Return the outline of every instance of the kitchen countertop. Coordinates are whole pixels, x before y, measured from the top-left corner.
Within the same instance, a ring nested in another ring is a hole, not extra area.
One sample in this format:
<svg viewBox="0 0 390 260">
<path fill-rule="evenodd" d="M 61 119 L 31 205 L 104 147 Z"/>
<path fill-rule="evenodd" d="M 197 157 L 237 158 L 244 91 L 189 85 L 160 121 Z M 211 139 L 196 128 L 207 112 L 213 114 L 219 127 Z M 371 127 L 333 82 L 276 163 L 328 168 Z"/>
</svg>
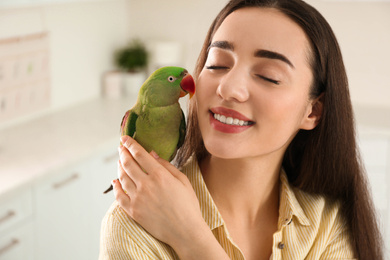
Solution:
<svg viewBox="0 0 390 260">
<path fill-rule="evenodd" d="M 136 97 L 124 97 L 119 99 L 98 98 L 39 118 L 4 129 L 0 131 L 0 196 L 14 189 L 22 187 L 31 183 L 39 177 L 66 166 L 76 163 L 109 145 L 119 143 L 120 129 L 120 123 L 125 112 L 134 105 Z"/>
</svg>

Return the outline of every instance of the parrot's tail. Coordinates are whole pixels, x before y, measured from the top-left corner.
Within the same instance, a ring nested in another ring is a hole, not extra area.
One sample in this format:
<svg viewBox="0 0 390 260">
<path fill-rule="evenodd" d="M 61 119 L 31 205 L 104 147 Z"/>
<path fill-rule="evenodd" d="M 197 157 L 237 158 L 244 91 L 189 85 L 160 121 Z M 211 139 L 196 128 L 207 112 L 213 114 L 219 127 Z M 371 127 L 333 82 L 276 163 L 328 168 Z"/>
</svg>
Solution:
<svg viewBox="0 0 390 260">
<path fill-rule="evenodd" d="M 112 189 L 113 191 L 113 187 L 111 184 L 110 187 L 102 193 L 105 194 L 111 191 Z"/>
</svg>

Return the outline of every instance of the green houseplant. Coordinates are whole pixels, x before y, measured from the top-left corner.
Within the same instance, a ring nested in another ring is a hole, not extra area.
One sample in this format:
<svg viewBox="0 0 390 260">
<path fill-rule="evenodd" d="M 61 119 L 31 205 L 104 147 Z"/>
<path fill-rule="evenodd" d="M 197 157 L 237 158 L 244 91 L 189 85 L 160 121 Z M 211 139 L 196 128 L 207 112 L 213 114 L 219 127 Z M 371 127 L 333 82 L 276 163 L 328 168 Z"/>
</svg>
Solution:
<svg viewBox="0 0 390 260">
<path fill-rule="evenodd" d="M 130 96 L 138 94 L 138 90 L 146 79 L 146 71 L 148 63 L 148 52 L 144 44 L 141 40 L 137 39 L 133 39 L 128 45 L 122 48 L 117 50 L 114 56 L 115 65 L 124 72 L 122 74 L 123 78 L 122 82 L 124 93 Z"/>
<path fill-rule="evenodd" d="M 145 46 L 141 40 L 137 39 L 133 39 L 127 46 L 118 50 L 115 54 L 115 63 L 117 67 L 128 72 L 135 72 L 143 70 L 147 67 L 148 59 L 148 52 Z"/>
</svg>

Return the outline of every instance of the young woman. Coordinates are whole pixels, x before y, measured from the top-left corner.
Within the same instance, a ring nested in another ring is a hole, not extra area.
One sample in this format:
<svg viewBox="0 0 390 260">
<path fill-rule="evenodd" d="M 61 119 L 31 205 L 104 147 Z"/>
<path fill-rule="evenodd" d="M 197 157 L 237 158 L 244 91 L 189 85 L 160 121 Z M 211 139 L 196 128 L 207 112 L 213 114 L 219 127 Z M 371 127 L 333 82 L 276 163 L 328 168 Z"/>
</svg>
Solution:
<svg viewBox="0 0 390 260">
<path fill-rule="evenodd" d="M 338 44 L 328 23 L 314 8 L 299 0 L 231 0 L 212 23 L 199 58 L 195 73 L 197 88 L 195 96 L 190 103 L 187 140 L 177 157 L 179 170 L 153 153 L 149 154 L 130 137 L 122 137 L 123 146 L 119 148 L 120 160 L 118 167 L 119 181 L 114 181 L 115 202 L 103 220 L 100 259 L 347 259 L 383 259 L 382 243 L 362 166 L 359 159 L 355 137 L 353 116 L 346 74 Z"/>
</svg>

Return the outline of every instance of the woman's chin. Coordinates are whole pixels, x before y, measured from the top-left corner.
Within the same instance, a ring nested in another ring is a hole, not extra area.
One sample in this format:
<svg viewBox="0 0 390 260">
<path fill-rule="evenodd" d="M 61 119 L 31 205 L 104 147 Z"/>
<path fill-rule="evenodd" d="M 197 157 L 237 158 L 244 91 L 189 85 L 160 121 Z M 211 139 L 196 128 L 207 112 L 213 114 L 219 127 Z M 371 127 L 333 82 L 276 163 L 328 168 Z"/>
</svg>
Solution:
<svg viewBox="0 0 390 260">
<path fill-rule="evenodd" d="M 240 152 L 237 148 L 238 147 L 233 147 L 228 144 L 205 144 L 206 150 L 208 151 L 211 156 L 223 159 L 234 159 L 239 158 L 245 156 L 245 155 Z"/>
</svg>

